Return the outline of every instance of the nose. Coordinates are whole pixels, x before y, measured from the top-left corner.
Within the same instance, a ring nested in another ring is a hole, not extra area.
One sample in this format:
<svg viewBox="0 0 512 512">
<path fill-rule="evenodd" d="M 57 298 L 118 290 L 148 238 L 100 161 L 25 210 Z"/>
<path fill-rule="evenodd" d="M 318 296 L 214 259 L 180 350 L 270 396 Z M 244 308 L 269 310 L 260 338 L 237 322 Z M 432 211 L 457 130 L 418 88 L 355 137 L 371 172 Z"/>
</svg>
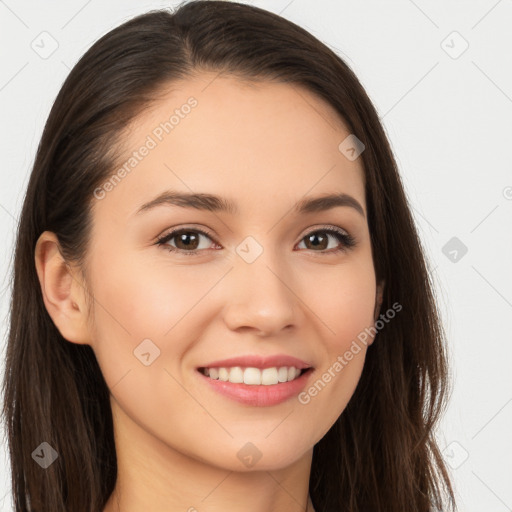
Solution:
<svg viewBox="0 0 512 512">
<path fill-rule="evenodd" d="M 293 291 L 293 279 L 290 272 L 276 264 L 275 260 L 264 257 L 264 253 L 255 261 L 249 264 L 241 259 L 237 261 L 225 284 L 226 288 L 226 305 L 224 309 L 224 321 L 229 328 L 234 331 L 252 330 L 257 336 L 269 336 L 276 335 L 282 330 L 291 328 L 297 324 L 298 320 L 296 316 L 299 311 L 298 304 L 300 300 Z"/>
</svg>

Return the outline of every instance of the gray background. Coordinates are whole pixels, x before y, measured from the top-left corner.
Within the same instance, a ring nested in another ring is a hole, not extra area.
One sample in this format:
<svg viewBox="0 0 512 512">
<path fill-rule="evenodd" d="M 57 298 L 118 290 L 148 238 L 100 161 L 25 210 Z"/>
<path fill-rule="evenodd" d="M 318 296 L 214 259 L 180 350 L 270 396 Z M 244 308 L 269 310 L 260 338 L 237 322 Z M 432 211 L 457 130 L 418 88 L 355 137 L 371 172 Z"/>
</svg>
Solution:
<svg viewBox="0 0 512 512">
<path fill-rule="evenodd" d="M 346 60 L 359 77 L 375 105 L 391 141 L 432 268 L 449 343 L 454 382 L 451 401 L 439 429 L 439 442 L 452 472 L 461 511 L 475 512 L 512 511 L 512 380 L 510 368 L 512 357 L 510 328 L 512 317 L 512 169 L 510 151 L 512 144 L 512 1 L 428 1 L 424 0 L 358 1 L 254 0 L 248 3 L 276 12 L 309 30 Z M 66 2 L 0 1 L 0 107 L 1 111 L 0 138 L 0 331 L 4 357 L 9 293 L 9 276 L 17 218 L 43 126 L 57 92 L 72 66 L 96 39 L 125 20 L 148 9 L 177 5 L 173 2 L 73 0 Z M 11 510 L 8 465 L 3 441 L 0 456 L 0 512 Z"/>
</svg>

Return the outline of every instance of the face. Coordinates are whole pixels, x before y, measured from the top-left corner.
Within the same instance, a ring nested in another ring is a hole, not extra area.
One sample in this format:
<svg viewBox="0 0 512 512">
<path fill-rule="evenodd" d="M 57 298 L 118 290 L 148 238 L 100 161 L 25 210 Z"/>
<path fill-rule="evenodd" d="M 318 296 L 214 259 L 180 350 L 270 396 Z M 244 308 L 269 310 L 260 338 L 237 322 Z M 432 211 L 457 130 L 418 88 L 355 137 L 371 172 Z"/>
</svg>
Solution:
<svg viewBox="0 0 512 512">
<path fill-rule="evenodd" d="M 205 74 L 174 84 L 168 93 L 135 121 L 123 140 L 125 153 L 110 179 L 94 192 L 92 237 L 87 259 L 88 285 L 94 296 L 90 341 L 110 391 L 115 422 L 131 426 L 158 454 L 175 453 L 233 471 L 274 469 L 294 462 L 314 447 L 343 411 L 356 388 L 363 366 L 367 346 L 361 344 L 349 360 L 344 356 L 362 331 L 373 324 L 377 290 L 366 213 L 364 177 L 361 159 L 349 160 L 337 147 L 351 133 L 329 105 L 300 87 L 269 82 L 248 84 L 236 78 Z M 312 207 L 299 211 L 306 201 L 333 193 L 343 199 L 325 210 Z M 190 206 L 175 194 L 206 194 L 220 197 Z M 270 383 L 294 377 L 293 365 L 305 371 L 289 383 L 254 385 L 261 378 Z M 246 384 L 213 379 L 217 374 L 224 380 L 227 372 L 218 368 L 227 367 L 233 381 L 245 379 Z M 220 360 L 252 356 L 256 359 L 217 364 Z M 197 368 L 212 367 L 208 377 Z M 255 465 L 247 464 L 247 455 L 258 461 Z M 263 373 L 245 367 L 268 368 Z M 229 202 L 231 209 L 216 208 Z"/>
</svg>

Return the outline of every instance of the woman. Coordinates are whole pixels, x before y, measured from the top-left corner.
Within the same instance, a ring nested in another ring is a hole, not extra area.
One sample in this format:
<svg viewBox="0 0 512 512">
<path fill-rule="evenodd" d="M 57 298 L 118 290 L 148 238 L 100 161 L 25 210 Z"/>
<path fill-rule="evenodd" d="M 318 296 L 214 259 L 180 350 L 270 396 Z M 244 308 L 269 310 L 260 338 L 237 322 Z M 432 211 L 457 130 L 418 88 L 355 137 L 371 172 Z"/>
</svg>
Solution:
<svg viewBox="0 0 512 512">
<path fill-rule="evenodd" d="M 234 2 L 194 1 L 173 12 L 155 11 L 136 17 L 105 35 L 86 52 L 65 81 L 47 121 L 27 190 L 18 232 L 4 391 L 4 410 L 12 467 L 13 493 L 16 511 L 279 511 L 427 511 L 454 507 L 453 491 L 434 437 L 434 427 L 444 404 L 447 372 L 442 331 L 422 250 L 388 141 L 374 107 L 354 74 L 338 56 L 302 28 L 268 11 Z"/>
</svg>

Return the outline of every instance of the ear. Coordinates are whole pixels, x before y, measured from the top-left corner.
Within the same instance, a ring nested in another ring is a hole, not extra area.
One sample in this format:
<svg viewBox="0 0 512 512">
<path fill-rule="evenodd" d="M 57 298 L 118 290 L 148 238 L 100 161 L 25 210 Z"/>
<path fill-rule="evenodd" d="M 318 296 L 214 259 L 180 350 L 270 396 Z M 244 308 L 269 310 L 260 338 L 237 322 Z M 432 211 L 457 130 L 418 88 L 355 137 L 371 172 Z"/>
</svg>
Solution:
<svg viewBox="0 0 512 512">
<path fill-rule="evenodd" d="M 86 292 L 79 277 L 78 272 L 74 272 L 62 256 L 58 239 L 54 233 L 46 231 L 40 235 L 35 248 L 35 265 L 41 288 L 44 303 L 49 314 L 60 333 L 68 341 L 79 344 L 89 344 L 91 339 L 87 325 L 87 311 L 85 297 Z"/>
<path fill-rule="evenodd" d="M 383 300 L 383 296 L 385 284 L 385 280 L 381 280 L 377 285 L 376 290 L 376 297 L 374 313 L 374 321 L 378 321 L 377 320 L 380 314 L 380 311 Z"/>
<path fill-rule="evenodd" d="M 377 285 L 376 290 L 376 295 L 374 313 L 374 324 L 379 317 L 380 313 L 381 306 L 383 301 L 383 295 L 385 283 L 382 279 Z M 372 345 L 375 340 L 375 336 L 374 335 L 368 343 L 368 345 Z"/>
</svg>

